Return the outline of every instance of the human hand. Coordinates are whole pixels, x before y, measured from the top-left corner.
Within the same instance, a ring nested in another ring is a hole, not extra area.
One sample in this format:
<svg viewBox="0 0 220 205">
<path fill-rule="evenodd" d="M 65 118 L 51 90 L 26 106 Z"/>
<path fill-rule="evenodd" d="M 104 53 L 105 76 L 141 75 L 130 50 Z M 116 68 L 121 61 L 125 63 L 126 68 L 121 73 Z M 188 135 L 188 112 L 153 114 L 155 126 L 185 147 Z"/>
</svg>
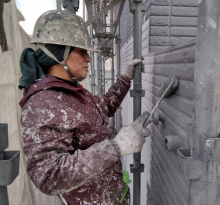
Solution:
<svg viewBox="0 0 220 205">
<path fill-rule="evenodd" d="M 142 147 L 145 142 L 145 137 L 149 136 L 150 134 L 150 130 L 146 128 L 143 127 L 143 124 L 146 118 L 149 117 L 149 113 L 146 111 L 131 124 L 127 126 L 121 128 L 121 129 L 113 140 L 114 140 L 119 147 L 121 154 L 121 156 L 129 154 L 131 154 L 139 152 L 142 150 Z"/>
<path fill-rule="evenodd" d="M 142 66 L 141 64 L 142 68 L 141 69 L 143 73 L 144 71 L 144 63 L 143 59 L 144 60 L 142 56 L 142 59 L 135 59 L 129 63 L 127 69 L 125 71 L 124 76 L 125 76 L 131 80 L 133 79 L 133 77 L 134 73 L 133 75 L 135 65 L 141 62 Z"/>
</svg>

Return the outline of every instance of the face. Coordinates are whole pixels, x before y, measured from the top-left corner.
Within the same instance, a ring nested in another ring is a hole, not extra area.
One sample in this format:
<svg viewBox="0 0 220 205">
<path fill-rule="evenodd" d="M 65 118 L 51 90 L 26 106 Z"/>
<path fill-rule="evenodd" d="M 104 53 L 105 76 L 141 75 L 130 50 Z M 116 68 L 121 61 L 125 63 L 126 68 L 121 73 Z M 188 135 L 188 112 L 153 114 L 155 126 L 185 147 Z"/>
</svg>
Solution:
<svg viewBox="0 0 220 205">
<path fill-rule="evenodd" d="M 73 75 L 74 76 L 80 81 L 81 81 L 86 78 L 88 72 L 89 66 L 90 61 L 91 63 L 91 59 L 87 52 L 87 50 L 80 48 L 73 48 L 75 49 L 71 52 L 66 61 L 66 63 L 68 67 Z"/>
</svg>

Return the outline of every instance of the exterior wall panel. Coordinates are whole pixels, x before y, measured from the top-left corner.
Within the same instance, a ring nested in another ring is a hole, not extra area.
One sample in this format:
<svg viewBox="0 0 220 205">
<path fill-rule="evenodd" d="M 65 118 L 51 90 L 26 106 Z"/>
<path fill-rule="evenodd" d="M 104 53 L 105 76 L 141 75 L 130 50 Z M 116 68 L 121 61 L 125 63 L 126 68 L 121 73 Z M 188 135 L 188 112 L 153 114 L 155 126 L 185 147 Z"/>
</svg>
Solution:
<svg viewBox="0 0 220 205">
<path fill-rule="evenodd" d="M 196 17 L 197 19 L 198 13 L 198 7 L 172 7 L 171 10 L 171 14 L 172 16 L 187 17 Z"/>
<path fill-rule="evenodd" d="M 175 26 L 186 27 L 197 27 L 197 17 L 171 17 L 171 26 Z"/>
<path fill-rule="evenodd" d="M 164 140 L 167 135 L 178 135 L 180 139 L 182 147 L 189 147 L 188 141 L 187 128 L 188 124 L 192 123 L 191 114 L 192 114 L 193 94 L 194 67 L 195 57 L 195 40 L 193 42 L 171 48 L 164 52 L 152 54 L 145 59 L 146 67 L 146 72 L 143 77 L 143 82 L 146 82 L 144 87 L 147 91 L 142 103 L 148 107 L 153 107 L 159 99 L 160 95 L 160 87 L 169 76 L 176 76 L 179 80 L 179 87 L 175 93 L 169 98 L 163 100 L 158 108 L 158 112 L 164 116 L 164 122 L 159 124 L 158 126 L 151 124 L 152 136 L 151 135 L 152 142 L 151 146 L 153 151 L 151 165 L 151 184 L 152 188 L 154 205 L 159 205 L 163 204 L 170 205 L 176 204 L 181 205 L 187 205 L 189 196 L 189 181 L 182 176 L 179 169 L 176 153 L 166 151 Z"/>
<path fill-rule="evenodd" d="M 163 100 L 157 110 L 160 114 L 164 116 L 164 122 L 157 125 L 148 125 L 152 132 L 151 137 L 147 138 L 142 151 L 142 162 L 145 166 L 145 171 L 141 175 L 141 204 L 154 205 L 187 205 L 189 198 L 189 180 L 184 178 L 180 171 L 177 156 L 175 152 L 168 152 L 165 148 L 165 137 L 169 135 L 178 135 L 181 143 L 181 147 L 185 148 L 189 147 L 189 137 L 188 128 L 192 122 L 194 77 L 195 57 L 195 42 L 198 10 L 197 8 L 198 2 L 193 0 L 182 1 L 178 0 L 153 0 L 148 2 L 148 9 L 143 16 L 142 39 L 142 52 L 145 63 L 145 73 L 142 74 L 142 87 L 145 91 L 145 97 L 142 98 L 142 113 L 146 110 L 150 112 L 159 99 L 161 86 L 169 76 L 176 76 L 179 80 L 179 86 L 175 93 L 169 98 Z M 130 14 L 128 1 L 122 13 L 120 21 L 123 25 L 120 30 L 122 39 L 121 50 L 121 67 L 123 73 L 129 63 L 133 58 L 133 47 L 132 26 L 126 24 L 131 23 L 133 16 Z M 123 125 L 127 125 L 133 122 L 133 98 L 128 94 L 122 105 L 122 113 Z M 127 156 L 122 158 L 123 168 L 130 172 L 129 164 L 133 164 L 133 156 Z M 131 184 L 131 194 L 133 193 Z M 132 173 L 130 177 L 132 180 Z"/>
<path fill-rule="evenodd" d="M 120 20 L 120 29 L 121 47 L 122 47 L 126 42 L 127 44 L 133 34 L 133 16 L 130 11 L 129 2 L 130 1 L 126 1 L 124 4 L 124 6 L 121 16 L 123 17 Z"/>
<path fill-rule="evenodd" d="M 198 0 L 188 0 L 184 1 L 180 0 L 151 0 L 151 4 L 149 9 L 150 11 L 150 52 L 157 52 L 162 50 L 160 49 L 167 49 L 167 47 L 174 46 L 195 39 L 196 35 L 197 26 L 198 8 Z"/>
<path fill-rule="evenodd" d="M 181 6 L 194 7 L 198 7 L 198 0 L 187 0 L 181 1 L 183 0 L 171 0 L 171 5 L 176 6 Z"/>
<path fill-rule="evenodd" d="M 165 16 L 164 19 L 165 18 L 166 19 L 168 20 L 168 19 L 167 15 L 168 17 L 170 13 L 170 7 L 168 6 L 163 6 L 151 4 L 150 10 L 151 16 L 151 17 L 154 16 L 159 19 L 163 18 L 163 17 L 161 17 L 159 16 Z M 166 24 L 168 25 L 168 21 L 167 22 Z"/>
<path fill-rule="evenodd" d="M 147 182 L 150 183 L 150 173 L 151 151 L 151 142 L 150 138 L 148 138 L 145 143 L 146 147 L 143 148 L 142 153 L 142 160 L 145 165 L 145 171 L 142 175 L 142 180 L 141 185 L 142 189 L 141 196 L 141 204 L 146 204 L 147 198 Z M 122 104 L 122 120 L 123 126 L 126 125 L 131 124 L 133 121 L 133 98 L 130 97 L 130 93 L 128 93 L 125 99 Z M 125 43 L 121 49 L 121 65 L 122 73 L 124 72 L 127 67 L 129 63 L 129 62 L 133 60 L 133 40 L 132 38 L 126 43 Z M 145 56 L 149 55 L 149 25 L 149 21 L 147 21 L 143 26 L 143 34 L 142 41 L 143 43 L 142 48 L 142 53 L 146 55 Z M 122 158 L 123 168 L 125 170 L 130 171 L 130 166 L 133 162 L 133 156 L 129 155 L 131 156 L 126 156 Z M 130 189 L 131 195 L 133 192 L 132 185 L 130 185 Z M 130 173 L 130 177 L 131 181 L 133 179 L 133 175 Z M 133 83 L 130 88 L 133 89 Z M 131 200 L 132 202 L 132 197 Z"/>
</svg>

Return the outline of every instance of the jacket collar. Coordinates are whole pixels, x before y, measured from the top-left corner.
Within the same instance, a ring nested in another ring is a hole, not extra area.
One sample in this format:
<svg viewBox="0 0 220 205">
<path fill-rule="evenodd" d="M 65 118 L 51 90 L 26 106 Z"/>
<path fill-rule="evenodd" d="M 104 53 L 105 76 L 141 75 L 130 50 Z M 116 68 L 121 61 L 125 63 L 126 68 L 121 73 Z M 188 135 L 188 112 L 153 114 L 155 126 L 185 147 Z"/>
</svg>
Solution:
<svg viewBox="0 0 220 205">
<path fill-rule="evenodd" d="M 66 90 L 75 91 L 81 90 L 83 89 L 82 85 L 78 84 L 77 87 L 75 87 L 69 84 L 69 83 L 62 80 L 60 80 L 55 77 L 51 75 L 47 75 L 46 78 L 40 79 L 35 82 L 35 83 L 30 86 L 28 90 L 24 91 L 23 97 L 21 100 L 19 104 L 20 104 L 21 108 L 23 107 L 25 103 L 30 97 L 32 95 L 40 91 L 50 89 L 57 88 L 61 88 Z"/>
</svg>

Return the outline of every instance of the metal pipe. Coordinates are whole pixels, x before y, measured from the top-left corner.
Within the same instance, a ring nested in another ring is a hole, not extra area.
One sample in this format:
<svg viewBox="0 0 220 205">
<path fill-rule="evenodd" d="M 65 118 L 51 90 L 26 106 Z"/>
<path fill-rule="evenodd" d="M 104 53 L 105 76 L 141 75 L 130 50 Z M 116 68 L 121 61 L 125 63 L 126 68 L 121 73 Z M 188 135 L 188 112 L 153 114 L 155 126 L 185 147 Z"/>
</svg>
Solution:
<svg viewBox="0 0 220 205">
<path fill-rule="evenodd" d="M 194 110 L 193 114 L 194 124 L 194 139 L 199 141 L 200 133 L 209 138 L 219 138 L 220 122 L 220 100 L 219 96 L 220 86 L 220 13 L 220 0 L 202 0 L 199 6 L 197 31 L 196 54 L 195 62 L 194 81 Z M 219 187 L 219 179 L 220 175 L 218 171 L 220 167 L 218 161 L 210 161 L 204 162 L 203 160 L 203 173 L 201 179 L 191 181 L 190 198 L 190 205 L 217 205 L 219 202 L 220 194 L 218 189 Z M 200 144 L 198 147 L 193 144 L 191 151 L 191 155 L 195 154 L 199 155 L 199 148 L 202 146 L 208 146 Z"/>
<path fill-rule="evenodd" d="M 101 90 L 102 88 L 102 84 L 101 86 L 102 82 L 102 74 L 101 76 L 102 68 L 101 68 L 102 66 L 100 62 L 101 60 L 101 53 L 100 53 L 98 54 L 97 55 L 97 75 L 98 77 L 97 82 L 98 80 L 97 85 L 98 83 L 97 89 L 98 87 L 97 91 L 99 96 L 103 95 L 102 94 Z M 100 39 L 97 39 L 97 42 L 99 48 L 100 46 Z"/>
<path fill-rule="evenodd" d="M 102 94 L 102 72 L 101 74 L 102 70 L 101 66 L 102 68 L 101 59 L 100 55 L 97 55 L 97 59 L 98 71 L 97 70 L 98 74 L 98 95 L 101 96 Z"/>
<path fill-rule="evenodd" d="M 137 0 L 133 2 L 135 4 L 135 8 L 133 12 L 133 28 L 134 32 L 133 43 L 133 58 L 136 59 L 142 59 L 142 16 L 141 5 L 142 1 L 137 1 Z M 141 99 L 142 87 L 141 80 L 142 82 L 141 64 L 135 65 L 134 74 L 133 87 L 135 95 L 134 99 L 133 100 L 133 120 L 137 119 L 141 114 Z M 135 153 L 133 156 L 133 163 L 134 161 L 133 168 L 133 204 L 136 205 L 140 205 L 141 187 L 140 188 L 141 180 L 141 173 L 142 169 L 141 160 L 141 153 L 139 152 L 140 153 Z"/>
<path fill-rule="evenodd" d="M 104 57 L 102 63 L 103 61 L 103 94 L 105 94 L 105 59 Z"/>
<path fill-rule="evenodd" d="M 61 0 L 57 0 L 56 3 L 57 1 L 57 10 L 61 10 Z"/>
<path fill-rule="evenodd" d="M 111 83 L 113 86 L 114 82 L 114 74 L 115 76 L 114 71 L 114 51 L 112 48 L 112 56 L 111 54 L 112 62 L 112 72 Z M 112 125 L 115 126 L 115 116 L 112 116 L 112 120 L 111 118 L 112 122 Z"/>
<path fill-rule="evenodd" d="M 94 96 L 95 94 L 95 74 L 94 59 L 94 52 L 90 52 L 91 63 L 90 64 L 90 73 L 91 71 L 90 80 L 91 92 Z M 93 35 L 93 29 L 91 24 L 90 28 L 90 32 L 91 42 L 92 46 L 94 46 L 94 42 L 92 37 Z"/>
<path fill-rule="evenodd" d="M 116 45 L 117 61 L 117 77 L 121 76 L 120 58 L 120 23 L 118 29 L 118 34 L 116 36 L 116 41 L 117 47 Z M 122 125 L 122 118 L 121 113 L 122 107 L 119 107 L 117 111 L 116 112 L 116 130 L 117 132 L 121 129 Z"/>
<path fill-rule="evenodd" d="M 114 79 L 115 81 L 114 77 L 115 73 L 114 75 L 114 57 L 113 48 L 112 51 L 111 57 L 112 61 L 112 67 L 111 72 L 112 70 L 112 76 L 111 80 L 112 84 L 111 82 L 112 86 L 114 83 Z"/>
<path fill-rule="evenodd" d="M 86 21 L 85 14 L 85 4 L 84 0 L 82 0 L 83 10 L 83 17 L 84 23 Z"/>
<path fill-rule="evenodd" d="M 104 56 L 100 57 L 100 62 L 101 68 L 100 73 L 101 79 L 101 83 L 100 92 L 102 96 L 104 94 L 103 85 L 103 80 L 104 82 L 103 75 L 103 57 Z"/>
<path fill-rule="evenodd" d="M 121 42 L 119 31 L 118 34 L 116 36 L 116 41 L 117 47 L 116 47 L 117 61 L 117 76 L 118 78 L 121 74 L 120 59 L 121 58 L 120 55 L 120 40 Z"/>
</svg>

